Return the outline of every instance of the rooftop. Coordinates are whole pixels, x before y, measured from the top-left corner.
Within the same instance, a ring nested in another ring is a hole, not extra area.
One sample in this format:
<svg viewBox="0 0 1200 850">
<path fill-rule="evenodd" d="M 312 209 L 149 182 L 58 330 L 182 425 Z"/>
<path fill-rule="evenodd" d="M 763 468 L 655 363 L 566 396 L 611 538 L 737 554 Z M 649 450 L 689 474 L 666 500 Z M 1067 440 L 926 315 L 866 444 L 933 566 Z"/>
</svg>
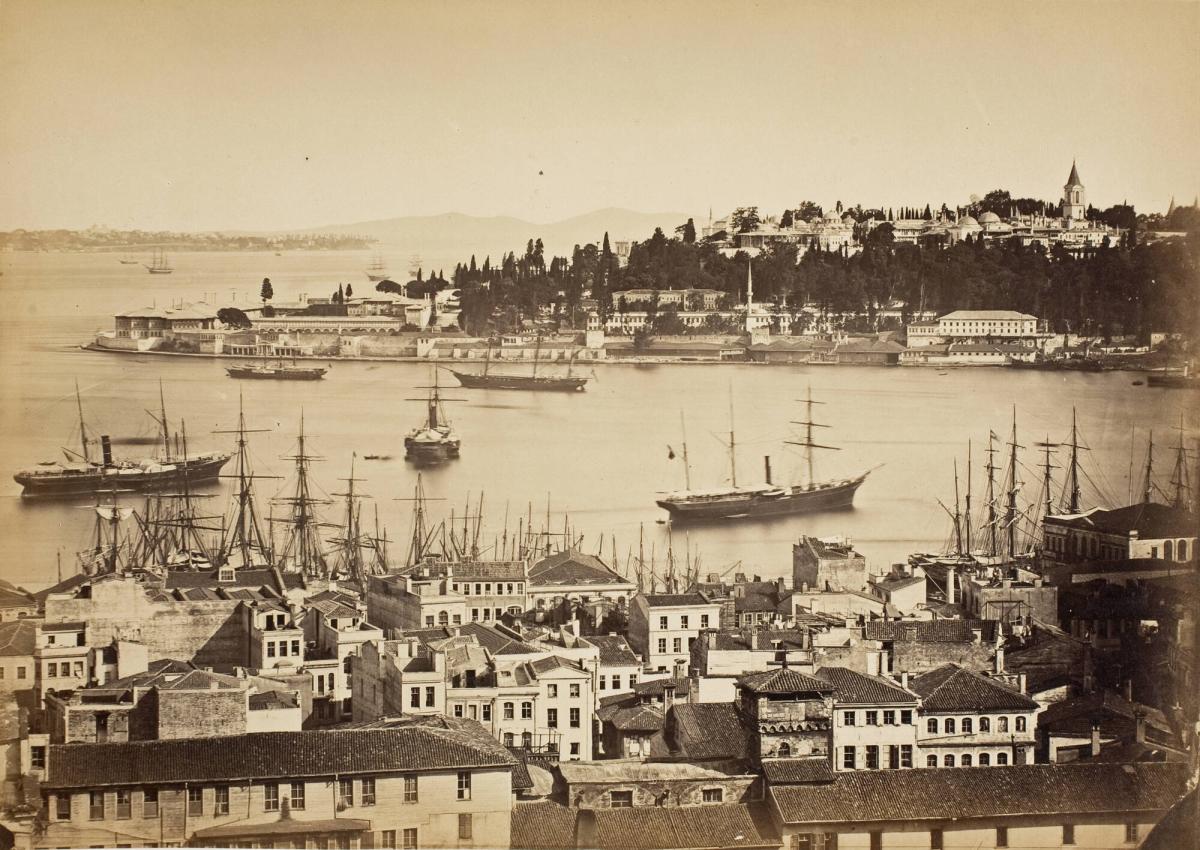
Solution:
<svg viewBox="0 0 1200 850">
<path fill-rule="evenodd" d="M 615 666 L 637 666 L 640 661 L 629 645 L 625 637 L 621 635 L 587 636 L 584 640 L 598 648 L 600 665 Z"/>
<path fill-rule="evenodd" d="M 0 623 L 0 657 L 25 656 L 32 656 L 35 648 L 37 629 L 37 621 L 26 619 Z"/>
<path fill-rule="evenodd" d="M 941 316 L 939 320 L 962 321 L 997 321 L 1006 320 L 1010 321 L 1023 320 L 1037 321 L 1037 317 L 1015 311 L 1003 310 L 981 310 L 977 311 L 965 310 L 959 310 Z"/>
<path fill-rule="evenodd" d="M 745 759 L 749 756 L 751 745 L 751 734 L 742 721 L 733 703 L 690 703 L 675 705 L 669 710 L 668 729 L 674 755 L 690 761 Z"/>
<path fill-rule="evenodd" d="M 711 848 L 740 848 L 779 847 L 781 843 L 764 811 L 748 804 L 726 804 L 683 808 L 639 807 L 612 809 L 582 810 L 579 816 L 582 829 L 584 817 L 594 818 L 595 835 L 591 845 L 602 850 L 707 850 Z"/>
<path fill-rule="evenodd" d="M 1195 537 L 1197 533 L 1197 520 L 1191 513 L 1183 509 L 1157 503 L 1149 502 L 1110 510 L 1096 509 L 1080 515 L 1054 517 L 1050 519 L 1054 523 L 1111 534 L 1126 535 L 1136 530 L 1141 539 L 1156 539 L 1172 537 Z"/>
<path fill-rule="evenodd" d="M 649 607 L 676 607 L 689 606 L 712 605 L 716 604 L 700 593 L 686 593 L 684 594 L 646 594 L 645 598 Z"/>
<path fill-rule="evenodd" d="M 922 696 L 922 709 L 927 712 L 986 711 L 1033 711 L 1039 707 L 1035 701 L 1003 684 L 953 664 L 947 664 L 910 679 L 910 690 Z"/>
<path fill-rule="evenodd" d="M 817 676 L 830 682 L 834 687 L 835 699 L 841 704 L 916 704 L 917 697 L 896 683 L 882 677 L 863 674 L 845 667 L 832 666 L 819 668 Z"/>
<path fill-rule="evenodd" d="M 770 785 L 785 785 L 830 782 L 834 780 L 835 776 L 827 757 L 808 758 L 764 759 L 762 763 L 763 774 Z"/>
<path fill-rule="evenodd" d="M 629 580 L 619 575 L 602 562 L 599 558 L 573 550 L 569 550 L 548 556 L 535 563 L 529 570 L 529 580 L 532 585 L 581 585 L 630 584 Z"/>
<path fill-rule="evenodd" d="M 832 693 L 836 688 L 829 682 L 800 673 L 785 666 L 779 669 L 747 674 L 738 679 L 739 686 L 755 694 L 769 694 L 782 695 L 798 693 Z"/>
</svg>

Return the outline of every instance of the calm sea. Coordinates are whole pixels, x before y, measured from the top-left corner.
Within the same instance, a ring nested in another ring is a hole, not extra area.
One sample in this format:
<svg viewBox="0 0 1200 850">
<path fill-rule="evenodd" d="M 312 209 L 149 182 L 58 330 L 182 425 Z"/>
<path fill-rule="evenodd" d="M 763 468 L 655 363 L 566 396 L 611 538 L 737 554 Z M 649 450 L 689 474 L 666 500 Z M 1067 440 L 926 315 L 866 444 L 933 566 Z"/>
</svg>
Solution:
<svg viewBox="0 0 1200 850">
<path fill-rule="evenodd" d="M 820 441 L 842 448 L 818 457 L 818 476 L 848 474 L 877 465 L 850 511 L 673 531 L 674 554 L 699 557 L 702 572 L 742 571 L 767 577 L 790 574 L 790 545 L 800 534 L 848 536 L 875 566 L 901 561 L 912 551 L 941 548 L 949 535 L 949 519 L 937 500 L 953 505 L 953 459 L 964 465 L 968 439 L 975 440 L 974 487 L 981 502 L 983 443 L 991 430 L 1007 439 L 1014 404 L 1023 452 L 1024 499 L 1035 499 L 1038 472 L 1033 443 L 1066 439 L 1075 407 L 1092 481 L 1113 502 L 1124 501 L 1143 463 L 1148 429 L 1155 429 L 1157 467 L 1166 487 L 1179 418 L 1190 393 L 1133 386 L 1133 373 L 1059 374 L 980 368 L 939 371 L 923 368 L 692 366 L 599 366 L 586 394 L 568 395 L 453 389 L 447 406 L 463 440 L 462 458 L 423 475 L 434 513 L 461 515 L 468 500 L 474 513 L 483 495 L 484 544 L 531 511 L 540 529 L 549 503 L 552 530 L 562 531 L 564 511 L 589 550 L 611 557 L 613 535 L 620 560 L 637 547 L 640 527 L 662 567 L 668 540 L 656 494 L 683 486 L 680 414 L 685 415 L 694 487 L 727 482 L 731 396 L 736 433 L 738 482 L 761 481 L 764 455 L 771 455 L 777 482 L 791 475 L 800 458 L 782 442 L 794 436 L 807 386 L 819 401 Z M 254 300 L 263 277 L 271 276 L 277 300 L 292 300 L 301 293 L 327 294 L 341 282 L 369 289 L 363 270 L 374 252 L 290 253 L 278 257 L 268 253 L 178 253 L 171 258 L 178 270 L 169 277 L 149 276 L 141 266 L 120 265 L 116 254 L 0 254 L 0 541 L 0 575 L 33 588 L 54 581 L 60 552 L 66 574 L 93 530 L 86 502 L 26 503 L 10 474 L 76 445 L 75 381 L 82 391 L 86 418 L 95 431 L 121 437 L 152 435 L 160 380 L 171 419 L 185 418 L 193 451 L 228 447 L 230 437 L 212 433 L 233 426 L 242 392 L 249 426 L 272 430 L 252 437 L 257 472 L 286 476 L 300 416 L 304 414 L 318 491 L 340 493 L 355 452 L 361 489 L 373 497 L 362 516 L 378 513 L 392 540 L 410 535 L 409 502 L 416 474 L 403 460 L 402 436 L 424 415 L 416 386 L 430 383 L 430 366 L 405 363 L 336 363 L 325 380 L 312 383 L 237 382 L 226 377 L 220 360 L 95 354 L 78 348 L 120 308 L 203 298 Z M 211 487 L 213 508 L 224 509 L 229 481 Z M 286 481 L 263 480 L 258 487 L 264 499 Z M 407 268 L 408 251 L 387 255 L 394 268 Z M 121 446 L 121 454 L 143 457 L 152 447 Z M 1187 421 L 1189 440 L 1198 436 L 1194 405 Z M 363 454 L 391 454 L 391 461 L 363 461 Z M 329 519 L 341 519 L 341 505 L 333 504 Z"/>
</svg>

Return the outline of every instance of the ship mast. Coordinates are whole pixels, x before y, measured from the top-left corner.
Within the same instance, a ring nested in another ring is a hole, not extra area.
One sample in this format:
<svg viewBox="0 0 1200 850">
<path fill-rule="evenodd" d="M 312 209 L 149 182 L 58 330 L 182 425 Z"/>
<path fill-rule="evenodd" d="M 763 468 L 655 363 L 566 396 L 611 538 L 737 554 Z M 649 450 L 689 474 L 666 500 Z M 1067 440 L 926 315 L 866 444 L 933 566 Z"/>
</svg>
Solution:
<svg viewBox="0 0 1200 850">
<path fill-rule="evenodd" d="M 1019 448 L 1025 448 L 1017 443 L 1016 418 L 1014 405 L 1010 447 L 1008 478 L 1009 488 L 1007 492 L 1006 523 L 1007 541 L 1009 557 L 1015 559 L 1017 553 L 1016 548 L 1017 495 L 1020 489 L 1018 478 L 1016 453 Z"/>
<path fill-rule="evenodd" d="M 1153 483 L 1153 453 L 1154 449 L 1153 438 L 1153 432 L 1151 428 L 1149 436 L 1147 460 L 1144 474 L 1143 491 L 1143 503 L 1150 503 L 1152 499 Z"/>
<path fill-rule="evenodd" d="M 1072 411 L 1071 449 L 1067 484 L 1068 488 L 1068 513 L 1073 515 L 1079 512 L 1081 505 L 1080 497 L 1081 493 L 1079 481 L 1079 452 L 1080 448 L 1077 429 L 1076 411 L 1074 407 Z"/>
<path fill-rule="evenodd" d="M 989 531 L 989 540 L 988 555 L 994 558 L 997 554 L 998 547 L 997 534 L 997 516 L 995 494 L 995 473 L 997 469 L 994 462 L 995 452 L 994 441 L 996 437 L 994 432 L 989 431 L 988 446 L 986 452 L 988 456 L 985 466 L 987 473 L 987 489 L 986 493 L 987 515 L 987 524 Z"/>
<path fill-rule="evenodd" d="M 89 441 L 85 424 L 78 382 L 77 379 L 75 383 L 77 405 L 80 427 L 80 436 L 84 460 L 86 464 L 91 464 L 89 445 Z"/>
<path fill-rule="evenodd" d="M 290 567 L 310 577 L 324 578 L 328 576 L 329 570 L 322 548 L 319 530 L 324 524 L 319 519 L 315 510 L 318 505 L 328 504 L 330 500 L 314 497 L 307 478 L 311 461 L 324 459 L 307 453 L 303 413 L 301 413 L 296 455 L 283 457 L 296 462 L 296 485 L 292 496 L 274 499 L 273 503 L 291 506 L 291 516 L 275 520 L 289 525 L 290 529 L 279 556 L 279 565 L 286 570 Z"/>
<path fill-rule="evenodd" d="M 365 589 L 366 567 L 362 555 L 362 548 L 377 548 L 378 528 L 378 515 L 376 510 L 376 534 L 374 538 L 362 536 L 360 517 L 361 507 L 358 500 L 367 498 L 366 494 L 355 493 L 355 483 L 364 479 L 357 479 L 354 474 L 356 455 L 352 454 L 350 476 L 343 480 L 347 482 L 346 492 L 331 494 L 346 498 L 345 525 L 343 535 L 330 541 L 340 547 L 338 575 L 349 577 Z"/>
<path fill-rule="evenodd" d="M 1048 434 L 1045 441 L 1035 443 L 1036 447 L 1042 449 L 1044 454 L 1043 465 L 1044 516 L 1049 516 L 1053 514 L 1053 486 L 1052 471 L 1055 467 L 1051 461 L 1051 453 L 1061 445 L 1050 441 Z"/>
<path fill-rule="evenodd" d="M 971 513 L 972 491 L 972 445 L 969 439 L 968 446 L 968 453 L 966 471 L 966 488 L 964 508 L 964 535 L 966 547 L 965 554 L 969 556 L 972 545 Z"/>
<path fill-rule="evenodd" d="M 729 406 L 730 421 L 729 442 L 730 468 L 731 470 L 731 486 L 737 488 L 736 475 L 736 461 L 735 444 L 734 421 L 734 412 L 732 386 L 732 382 L 730 383 Z"/>
<path fill-rule="evenodd" d="M 841 448 L 816 443 L 813 439 L 813 427 L 828 429 L 829 425 L 817 423 L 813 420 L 812 405 L 824 403 L 813 401 L 811 393 L 811 385 L 808 385 L 806 399 L 802 400 L 806 405 L 807 415 L 805 421 L 793 421 L 792 424 L 805 426 L 805 437 L 803 441 L 785 441 L 785 443 L 804 447 L 804 455 L 808 476 L 808 484 L 811 488 L 815 482 L 813 449 L 823 449 L 837 451 Z"/>
<path fill-rule="evenodd" d="M 164 459 L 168 462 L 172 461 L 169 429 L 165 409 L 165 402 L 162 383 L 160 378 L 160 413 L 161 417 L 160 422 L 162 428 L 164 444 Z"/>
<path fill-rule="evenodd" d="M 1172 507 L 1178 509 L 1187 510 L 1190 499 L 1190 485 L 1188 477 L 1187 454 L 1184 442 L 1184 422 L 1182 411 L 1180 415 L 1179 436 L 1179 441 L 1177 446 L 1175 463 L 1170 482 L 1173 488 Z"/>
<path fill-rule="evenodd" d="M 688 453 L 686 430 L 686 426 L 683 411 L 680 412 L 681 430 L 683 439 L 682 446 L 683 457 L 685 473 L 685 490 L 691 491 L 690 480 L 690 465 Z"/>
<path fill-rule="evenodd" d="M 228 527 L 227 536 L 222 540 L 218 554 L 218 566 L 228 563 L 229 555 L 236 549 L 242 554 L 242 567 L 251 567 L 251 551 L 256 550 L 265 553 L 269 548 L 261 528 L 253 493 L 253 482 L 256 477 L 276 477 L 272 476 L 254 476 L 250 463 L 246 434 L 264 432 L 268 429 L 246 429 L 243 400 L 239 394 L 239 406 L 238 425 L 234 431 L 214 431 L 218 434 L 236 433 L 236 472 L 234 477 L 238 481 L 233 520 Z"/>
<path fill-rule="evenodd" d="M 956 539 L 956 555 L 962 557 L 964 553 L 963 542 L 962 516 L 960 510 L 959 487 L 959 480 L 957 466 L 957 458 L 953 460 L 955 487 L 955 497 L 954 528 Z"/>
</svg>

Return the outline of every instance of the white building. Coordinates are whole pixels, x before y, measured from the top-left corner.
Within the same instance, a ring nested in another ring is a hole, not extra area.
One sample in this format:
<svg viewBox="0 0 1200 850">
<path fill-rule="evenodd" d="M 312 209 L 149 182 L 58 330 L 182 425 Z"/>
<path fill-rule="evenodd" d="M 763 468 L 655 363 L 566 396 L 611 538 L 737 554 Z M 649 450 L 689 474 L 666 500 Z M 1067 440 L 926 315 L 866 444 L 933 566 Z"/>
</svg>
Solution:
<svg viewBox="0 0 1200 850">
<path fill-rule="evenodd" d="M 880 676 L 862 674 L 845 667 L 833 666 L 819 668 L 816 676 L 834 685 L 833 753 L 835 770 L 907 769 L 916 766 L 919 697 L 900 684 Z"/>
<path fill-rule="evenodd" d="M 719 626 L 721 603 L 711 600 L 705 594 L 697 592 L 680 594 L 637 594 L 630 609 L 628 637 L 632 646 L 644 658 L 646 670 L 664 672 L 679 676 L 686 675 L 690 667 L 692 645 L 702 631 Z"/>
</svg>

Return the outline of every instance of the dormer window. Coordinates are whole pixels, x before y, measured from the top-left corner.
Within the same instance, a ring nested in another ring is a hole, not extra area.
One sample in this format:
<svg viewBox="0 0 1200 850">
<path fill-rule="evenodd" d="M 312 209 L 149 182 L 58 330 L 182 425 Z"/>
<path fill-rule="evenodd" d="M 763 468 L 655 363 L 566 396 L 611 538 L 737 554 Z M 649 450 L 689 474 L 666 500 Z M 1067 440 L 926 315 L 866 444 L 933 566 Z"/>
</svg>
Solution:
<svg viewBox="0 0 1200 850">
<path fill-rule="evenodd" d="M 220 567 L 218 571 L 218 581 L 223 583 L 235 581 L 235 570 L 231 567 Z"/>
</svg>

